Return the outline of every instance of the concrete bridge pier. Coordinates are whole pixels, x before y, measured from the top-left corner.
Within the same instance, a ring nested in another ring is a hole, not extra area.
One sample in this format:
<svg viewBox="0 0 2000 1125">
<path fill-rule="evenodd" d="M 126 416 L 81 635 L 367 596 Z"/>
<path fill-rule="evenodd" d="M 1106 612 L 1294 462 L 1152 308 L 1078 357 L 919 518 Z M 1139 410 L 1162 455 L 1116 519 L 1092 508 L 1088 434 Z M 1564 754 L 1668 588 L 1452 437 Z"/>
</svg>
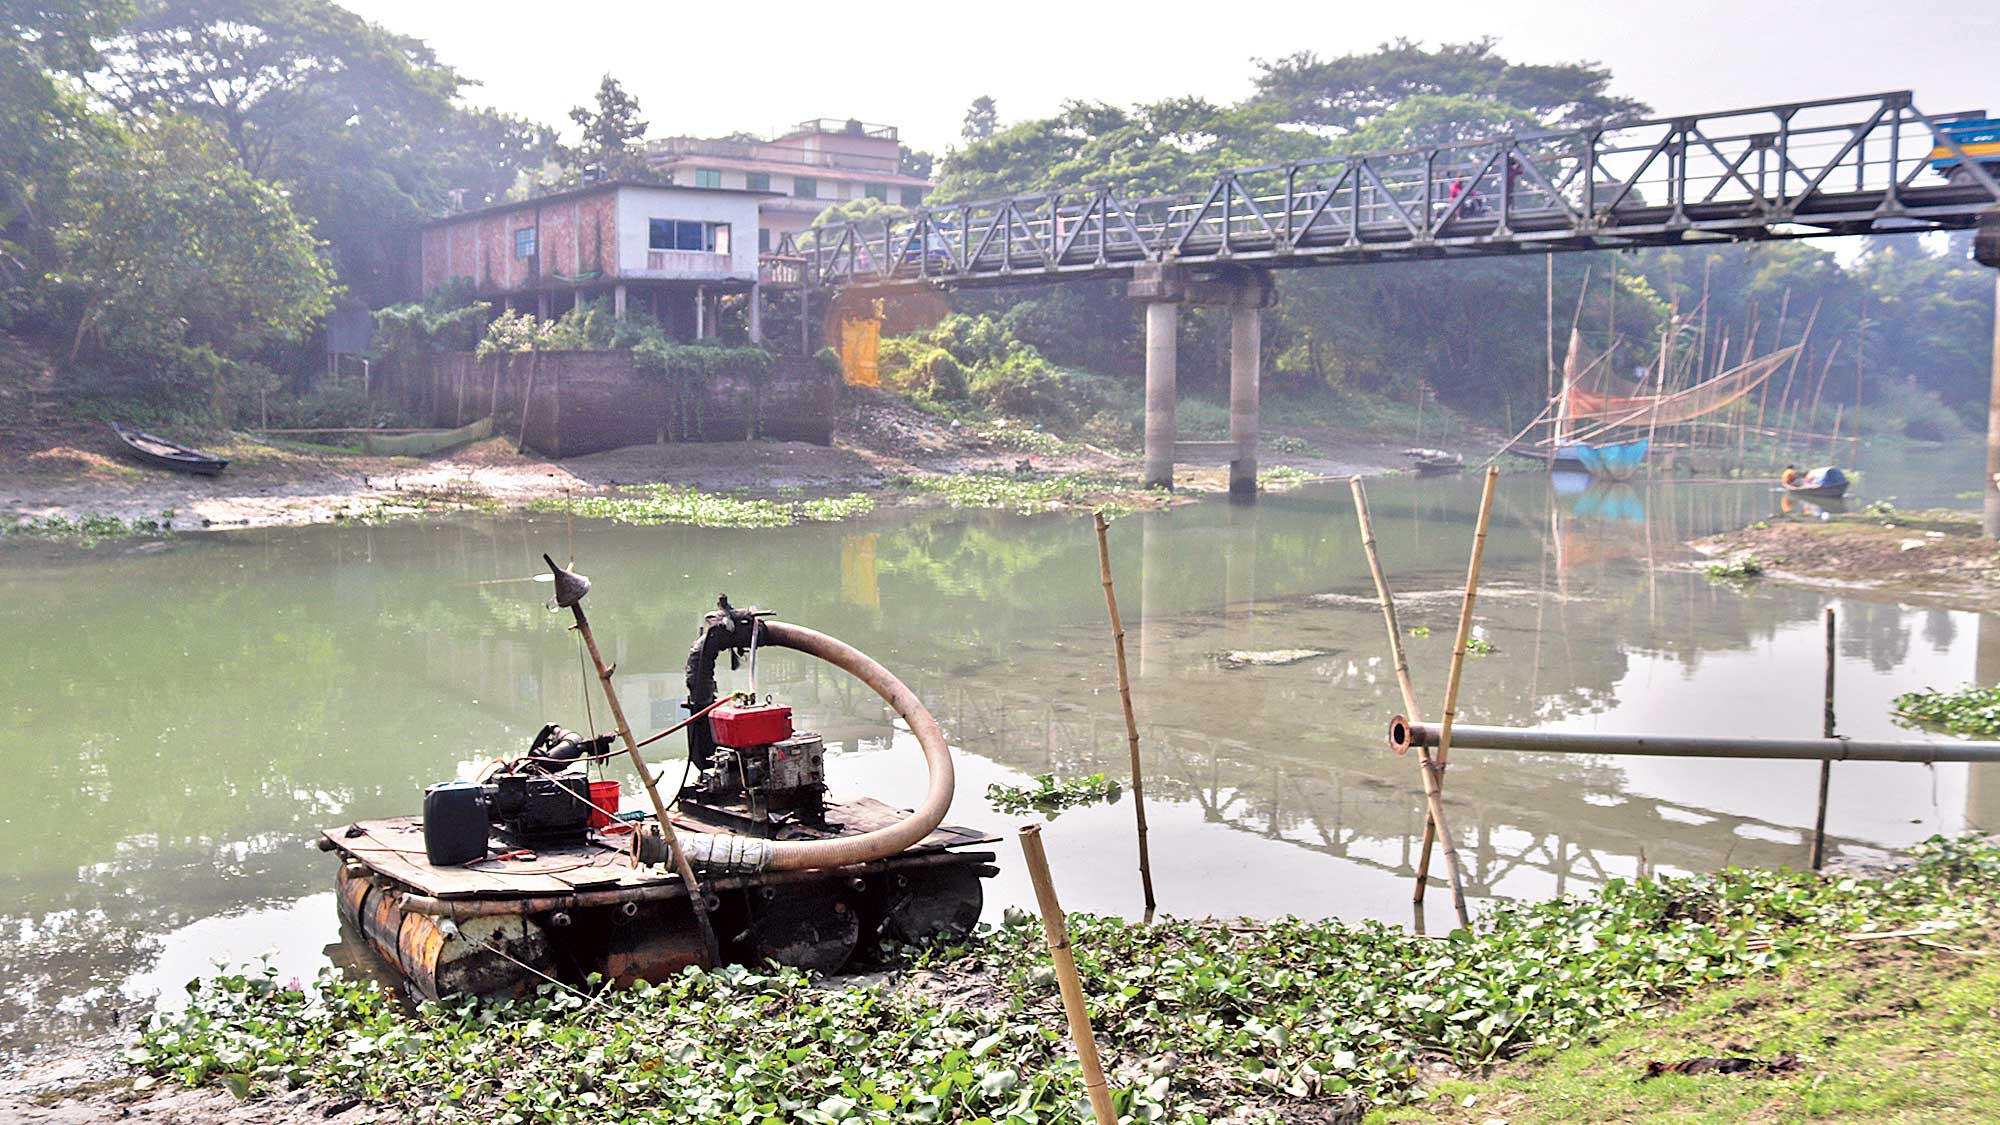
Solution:
<svg viewBox="0 0 2000 1125">
<path fill-rule="evenodd" d="M 1231 305 L 1230 440 L 1234 446 L 1230 469 L 1229 491 L 1232 496 L 1254 496 L 1257 490 L 1261 335 L 1262 303 Z"/>
<path fill-rule="evenodd" d="M 1146 306 L 1143 484 L 1148 487 L 1173 488 L 1174 449 L 1177 443 L 1177 342 L 1181 308 L 1177 301 L 1149 301 Z"/>
<path fill-rule="evenodd" d="M 1176 263 L 1150 263 L 1136 268 L 1127 288 L 1128 297 L 1146 304 L 1146 376 L 1143 475 L 1146 486 L 1172 489 L 1174 463 L 1205 453 L 1227 452 L 1230 468 L 1230 494 L 1255 497 L 1261 368 L 1261 312 L 1272 303 L 1274 291 L 1269 271 L 1230 267 L 1202 277 L 1191 277 Z M 1231 317 L 1230 356 L 1230 439 L 1226 442 L 1179 442 L 1176 423 L 1178 335 L 1181 305 L 1228 307 Z"/>
</svg>

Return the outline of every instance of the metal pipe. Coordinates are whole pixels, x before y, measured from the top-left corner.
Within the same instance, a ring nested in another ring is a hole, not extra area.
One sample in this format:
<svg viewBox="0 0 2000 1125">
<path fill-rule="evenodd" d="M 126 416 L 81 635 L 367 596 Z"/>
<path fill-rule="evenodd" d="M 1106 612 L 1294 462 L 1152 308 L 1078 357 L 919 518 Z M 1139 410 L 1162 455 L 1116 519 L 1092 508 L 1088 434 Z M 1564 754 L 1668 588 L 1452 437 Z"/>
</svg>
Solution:
<svg viewBox="0 0 2000 1125">
<path fill-rule="evenodd" d="M 1452 744 L 1462 749 L 1645 756 L 1823 761 L 1952 762 L 1985 763 L 2000 762 L 2000 742 L 1866 740 L 1843 738 L 1782 739 L 1571 732 L 1454 724 Z M 1399 715 L 1391 720 L 1389 743 L 1400 754 L 1413 747 L 1435 748 L 1439 731 L 1427 724 L 1413 723 Z"/>
</svg>

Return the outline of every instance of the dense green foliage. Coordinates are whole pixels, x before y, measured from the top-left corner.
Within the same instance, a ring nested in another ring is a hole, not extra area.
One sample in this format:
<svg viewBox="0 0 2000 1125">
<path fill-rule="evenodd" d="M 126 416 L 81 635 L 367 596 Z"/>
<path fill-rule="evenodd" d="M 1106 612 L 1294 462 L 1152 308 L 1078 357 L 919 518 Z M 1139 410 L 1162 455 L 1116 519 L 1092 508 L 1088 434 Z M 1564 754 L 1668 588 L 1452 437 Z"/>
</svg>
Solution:
<svg viewBox="0 0 2000 1125">
<path fill-rule="evenodd" d="M 1949 692 L 1929 688 L 1899 695 L 1893 702 L 1894 713 L 1904 719 L 1941 728 L 1954 733 L 1986 737 L 2000 736 L 2000 686 L 1969 686 Z"/>
<path fill-rule="evenodd" d="M 1594 894 L 1488 908 L 1474 928 L 1434 941 L 1375 923 L 1171 921 L 1150 925 L 1072 915 L 1072 942 L 1120 1111 L 1138 1121 L 1286 1121 L 1330 1116 L 1348 1099 L 1395 1104 L 1417 1092 L 1427 1058 L 1475 1067 L 1536 1046 L 1572 1044 L 1692 988 L 1749 977 L 1815 952 L 1840 933 L 1958 925 L 1988 917 L 2000 892 L 2000 849 L 1941 838 L 1919 847 L 1913 869 L 1880 882 L 1779 871 L 1610 882 Z M 931 986 L 816 988 L 795 970 L 690 972 L 657 985 L 588 997 L 546 986 L 536 999 L 508 1005 L 427 1005 L 409 1015 L 376 986 L 329 978 L 308 991 L 281 985 L 272 973 L 199 982 L 185 1014 L 155 1022 L 129 1057 L 155 1079 L 225 1086 L 247 1097 L 297 1085 L 451 1121 L 899 1122 L 1041 1122 L 1077 1119 L 1083 1096 L 1038 926 L 1021 917 L 969 947 L 931 951 L 925 962 L 949 972 Z"/>
<path fill-rule="evenodd" d="M 253 361 L 271 343 L 296 340 L 313 321 L 331 308 L 331 279 L 314 240 L 276 187 L 256 179 L 234 162 L 211 129 L 188 119 L 168 118 L 144 123 L 128 140 L 98 149 L 76 173 L 76 200 L 54 235 L 65 260 L 58 280 L 84 298 L 71 355 L 90 351 L 122 371 L 144 370 L 145 378 L 187 396 L 204 396 L 217 413 L 226 416 L 230 392 L 255 389 L 263 374 Z"/>
</svg>

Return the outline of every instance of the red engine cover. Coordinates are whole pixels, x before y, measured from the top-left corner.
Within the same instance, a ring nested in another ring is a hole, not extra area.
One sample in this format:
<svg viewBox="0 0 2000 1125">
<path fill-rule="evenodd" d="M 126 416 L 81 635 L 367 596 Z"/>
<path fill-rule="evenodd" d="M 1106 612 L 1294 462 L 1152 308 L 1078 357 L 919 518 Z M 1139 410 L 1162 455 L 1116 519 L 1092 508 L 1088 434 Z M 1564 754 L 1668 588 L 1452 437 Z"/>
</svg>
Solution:
<svg viewBox="0 0 2000 1125">
<path fill-rule="evenodd" d="M 734 748 L 741 748 L 781 742 L 793 736 L 791 709 L 787 706 L 773 704 L 745 706 L 731 704 L 716 708 L 709 716 L 713 736 L 718 744 Z"/>
</svg>

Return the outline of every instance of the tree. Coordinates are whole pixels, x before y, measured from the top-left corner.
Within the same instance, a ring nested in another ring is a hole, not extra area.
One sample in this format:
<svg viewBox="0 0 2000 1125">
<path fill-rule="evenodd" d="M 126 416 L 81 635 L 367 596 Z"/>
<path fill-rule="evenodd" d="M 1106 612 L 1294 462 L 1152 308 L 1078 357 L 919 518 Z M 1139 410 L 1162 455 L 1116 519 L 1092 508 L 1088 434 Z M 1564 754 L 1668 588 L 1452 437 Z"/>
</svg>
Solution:
<svg viewBox="0 0 2000 1125">
<path fill-rule="evenodd" d="M 904 175 L 916 177 L 928 180 L 932 176 L 936 160 L 935 155 L 927 151 L 912 149 L 906 145 L 899 148 L 899 172 Z"/>
<path fill-rule="evenodd" d="M 579 174 L 594 165 L 607 179 L 644 173 L 646 165 L 639 147 L 649 124 L 640 118 L 640 104 L 612 75 L 605 74 L 595 95 L 595 108 L 574 106 L 567 115 L 580 131 L 579 144 L 562 150 L 563 165 L 572 172 Z"/>
<path fill-rule="evenodd" d="M 464 150 L 496 117 L 460 110 L 453 100 L 466 83 L 419 40 L 386 31 L 325 0 L 142 0 L 136 18 L 105 46 L 103 64 L 91 83 L 108 102 L 133 117 L 185 115 L 208 123 L 225 138 L 239 165 L 254 177 L 285 185 L 292 205 L 330 243 L 340 279 L 372 305 L 399 295 L 407 227 L 440 210 L 453 184 L 445 177 L 465 167 Z M 508 163 L 526 157 L 504 148 L 487 154 L 493 180 L 512 181 Z M 441 158 L 440 147 L 461 152 L 457 159 Z"/>
<path fill-rule="evenodd" d="M 0 258 L 0 328 L 35 298 L 38 278 L 53 262 L 47 212 L 58 206 L 83 145 L 104 133 L 107 123 L 85 103 L 73 79 L 99 64 L 94 38 L 111 33 L 129 12 L 129 4 L 50 0 L 26 6 L 9 0 L 0 10 L 0 140 Z"/>
<path fill-rule="evenodd" d="M 464 81 L 419 40 L 387 31 L 326 0 L 142 0 L 138 15 L 106 48 L 97 91 L 128 114 L 190 115 L 218 127 L 252 176 L 283 180 L 325 144 L 329 133 L 351 129 L 369 135 L 400 123 L 440 121 Z"/>
<path fill-rule="evenodd" d="M 1404 38 L 1384 44 L 1374 52 L 1324 59 L 1308 50 L 1275 60 L 1259 60 L 1255 100 L 1274 106 L 1288 123 L 1317 127 L 1336 134 L 1355 131 L 1410 98 L 1422 95 L 1457 95 L 1492 100 L 1525 110 L 1536 120 L 1552 127 L 1636 116 L 1647 111 L 1642 102 L 1609 94 L 1610 71 L 1595 63 L 1514 64 L 1498 54 L 1493 38 L 1428 48 Z"/>
<path fill-rule="evenodd" d="M 997 107 L 994 99 L 987 95 L 981 95 L 972 102 L 965 116 L 961 132 L 963 138 L 971 144 L 992 138 L 998 129 Z"/>
<path fill-rule="evenodd" d="M 88 345 L 114 368 L 145 371 L 154 391 L 206 392 L 210 406 L 225 414 L 230 390 L 244 383 L 262 347 L 298 338 L 331 308 L 333 282 L 317 243 L 279 189 L 245 172 L 221 132 L 188 118 L 168 118 L 138 124 L 128 145 L 103 145 L 79 171 L 73 199 L 56 236 L 67 263 L 61 279 L 86 295 L 72 360 Z"/>
</svg>

